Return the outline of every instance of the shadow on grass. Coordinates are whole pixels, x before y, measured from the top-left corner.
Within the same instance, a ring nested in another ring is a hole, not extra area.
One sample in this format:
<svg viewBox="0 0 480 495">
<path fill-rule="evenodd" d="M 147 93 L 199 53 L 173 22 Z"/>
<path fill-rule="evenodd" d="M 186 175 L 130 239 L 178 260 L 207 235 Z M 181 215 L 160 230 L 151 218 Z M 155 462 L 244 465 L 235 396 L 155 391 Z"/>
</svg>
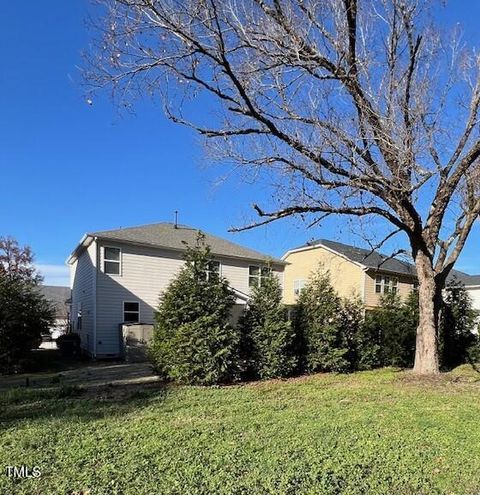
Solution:
<svg viewBox="0 0 480 495">
<path fill-rule="evenodd" d="M 75 385 L 68 385 L 45 389 L 35 389 L 19 388 L 8 390 L 0 395 L 0 430 L 14 427 L 17 422 L 28 420 L 59 420 L 92 421 L 109 417 L 122 416 L 145 408 L 152 404 L 164 403 L 169 387 L 161 383 L 157 383 L 93 387 L 88 389 Z"/>
</svg>

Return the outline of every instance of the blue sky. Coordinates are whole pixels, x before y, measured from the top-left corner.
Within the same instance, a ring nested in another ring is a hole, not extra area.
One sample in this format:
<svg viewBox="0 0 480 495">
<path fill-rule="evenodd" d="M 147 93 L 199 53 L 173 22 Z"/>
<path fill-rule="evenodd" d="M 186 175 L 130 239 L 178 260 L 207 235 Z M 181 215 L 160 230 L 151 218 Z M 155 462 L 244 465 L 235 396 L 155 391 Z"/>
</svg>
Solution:
<svg viewBox="0 0 480 495">
<path fill-rule="evenodd" d="M 1 180 L 0 235 L 10 235 L 31 246 L 47 283 L 59 285 L 68 283 L 65 259 L 85 232 L 172 220 L 174 210 L 179 210 L 182 222 L 277 256 L 291 248 L 313 238 L 325 237 L 361 245 L 359 226 L 336 218 L 317 230 L 306 230 L 302 222 L 291 220 L 239 234 L 228 234 L 227 229 L 253 219 L 250 204 L 268 197 L 268 186 L 243 184 L 236 178 L 218 182 L 228 172 L 224 168 L 206 166 L 201 142 L 191 131 L 168 121 L 159 106 L 149 100 L 137 104 L 135 115 L 120 115 L 106 95 L 89 106 L 83 97 L 78 67 L 81 63 L 80 51 L 87 47 L 89 34 L 84 21 L 91 4 L 86 0 L 50 0 L 46 2 L 0 2 L 0 45 L 2 49 L 2 68 L 0 72 L 0 164 Z M 450 25 L 459 21 L 464 27 L 465 39 L 479 46 L 478 22 L 480 3 L 464 0 L 450 1 L 440 15 L 443 22 Z M 480 274 L 478 251 L 480 236 L 478 224 L 456 268 Z"/>
</svg>

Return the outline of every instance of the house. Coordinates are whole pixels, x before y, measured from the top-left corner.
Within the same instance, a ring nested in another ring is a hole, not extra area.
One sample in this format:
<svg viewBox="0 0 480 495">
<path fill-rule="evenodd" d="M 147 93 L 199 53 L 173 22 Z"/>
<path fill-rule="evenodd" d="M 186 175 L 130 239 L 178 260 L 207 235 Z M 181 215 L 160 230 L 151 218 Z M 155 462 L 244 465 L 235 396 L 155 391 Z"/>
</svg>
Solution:
<svg viewBox="0 0 480 495">
<path fill-rule="evenodd" d="M 480 275 L 473 275 L 475 276 L 470 276 L 465 285 L 468 292 L 472 300 L 472 305 L 474 309 L 480 312 Z"/>
<path fill-rule="evenodd" d="M 289 305 L 294 304 L 310 275 L 320 264 L 330 272 L 331 282 L 338 294 L 343 297 L 359 297 L 367 309 L 375 308 L 379 305 L 381 296 L 387 292 L 394 292 L 404 297 L 409 293 L 416 282 L 415 270 L 413 266 L 408 263 L 368 250 L 324 239 L 319 239 L 288 251 L 281 259 L 287 262 L 284 273 L 284 302 Z"/>
<path fill-rule="evenodd" d="M 464 285 L 471 299 L 473 309 L 480 313 L 480 275 L 470 275 L 460 271 L 454 269 L 453 275 L 458 281 Z"/>
<path fill-rule="evenodd" d="M 118 357 L 121 353 L 120 334 L 120 325 L 124 323 L 140 323 L 153 324 L 154 313 L 162 293 L 184 264 L 185 243 L 191 246 L 195 245 L 198 229 L 168 222 L 149 225 L 90 233 L 83 237 L 67 261 L 70 266 L 72 294 L 72 329 L 80 334 L 82 347 L 90 356 L 98 358 Z M 260 282 L 270 268 L 277 273 L 282 283 L 285 262 L 210 234 L 205 234 L 205 241 L 210 246 L 213 257 L 212 269 L 217 270 L 228 280 L 236 295 L 236 304 L 231 318 L 237 318 L 249 297 L 251 286 Z"/>
<path fill-rule="evenodd" d="M 378 307 L 382 296 L 388 292 L 396 293 L 403 297 L 407 296 L 417 284 L 416 271 L 414 265 L 380 253 L 329 240 L 319 239 L 289 251 L 281 258 L 287 262 L 284 273 L 284 302 L 289 305 L 294 304 L 310 275 L 320 264 L 329 271 L 332 283 L 338 294 L 343 297 L 359 297 L 366 309 L 372 309 Z M 474 308 L 480 310 L 480 276 L 473 276 L 454 269 L 450 275 L 449 280 L 455 278 L 464 284 L 472 299 Z"/>
<path fill-rule="evenodd" d="M 61 330 L 66 331 L 69 321 L 71 290 L 69 287 L 61 286 L 40 285 L 40 291 L 45 298 L 51 305 L 54 311 L 54 324 L 52 330 Z"/>
</svg>

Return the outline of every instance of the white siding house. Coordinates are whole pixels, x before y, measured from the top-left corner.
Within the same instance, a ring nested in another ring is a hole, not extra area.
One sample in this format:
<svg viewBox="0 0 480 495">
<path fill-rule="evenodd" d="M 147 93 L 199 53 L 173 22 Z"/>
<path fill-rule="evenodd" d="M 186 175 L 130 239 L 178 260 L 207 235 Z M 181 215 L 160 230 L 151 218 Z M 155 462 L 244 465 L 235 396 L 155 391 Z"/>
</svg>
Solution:
<svg viewBox="0 0 480 495">
<path fill-rule="evenodd" d="M 120 324 L 127 322 L 137 322 L 151 324 L 162 293 L 182 267 L 185 244 L 194 245 L 198 230 L 186 226 L 164 223 L 86 234 L 67 261 L 71 268 L 72 306 L 72 329 L 81 335 L 83 349 L 90 355 L 97 358 L 117 357 L 121 354 L 120 337 Z M 249 297 L 250 287 L 261 274 L 261 269 L 268 265 L 276 272 L 282 283 L 284 262 L 217 237 L 205 233 L 205 241 L 211 248 L 213 259 L 218 262 L 221 275 L 227 279 L 237 295 L 234 317 L 238 315 Z"/>
<path fill-rule="evenodd" d="M 473 309 L 477 310 L 480 314 L 480 275 L 470 276 L 470 281 L 466 283 L 466 289 L 468 292 L 472 301 Z"/>
</svg>

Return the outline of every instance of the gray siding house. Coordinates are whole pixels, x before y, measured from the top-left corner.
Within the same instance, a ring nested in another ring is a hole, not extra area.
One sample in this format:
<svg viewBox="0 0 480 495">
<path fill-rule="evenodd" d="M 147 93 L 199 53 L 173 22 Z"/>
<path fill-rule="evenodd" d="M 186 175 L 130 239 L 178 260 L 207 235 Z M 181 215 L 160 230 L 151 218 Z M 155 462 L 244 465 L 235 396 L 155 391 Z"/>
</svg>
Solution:
<svg viewBox="0 0 480 495">
<path fill-rule="evenodd" d="M 39 288 L 42 294 L 52 306 L 54 311 L 54 316 L 53 329 L 61 329 L 65 330 L 67 328 L 69 320 L 71 291 L 70 287 L 41 285 Z"/>
<path fill-rule="evenodd" d="M 117 357 L 121 354 L 120 325 L 124 323 L 137 323 L 153 324 L 154 312 L 165 289 L 184 264 L 185 243 L 191 246 L 195 245 L 198 229 L 169 223 L 160 223 L 149 225 L 90 233 L 84 236 L 67 261 L 70 267 L 72 296 L 71 311 L 72 330 L 81 335 L 82 347 L 90 356 L 97 358 Z M 232 318 L 236 319 L 249 298 L 250 287 L 258 282 L 269 265 L 283 284 L 283 270 L 285 263 L 253 250 L 212 235 L 205 234 L 205 241 L 210 246 L 216 267 L 229 282 L 236 294 L 237 298 Z"/>
</svg>

